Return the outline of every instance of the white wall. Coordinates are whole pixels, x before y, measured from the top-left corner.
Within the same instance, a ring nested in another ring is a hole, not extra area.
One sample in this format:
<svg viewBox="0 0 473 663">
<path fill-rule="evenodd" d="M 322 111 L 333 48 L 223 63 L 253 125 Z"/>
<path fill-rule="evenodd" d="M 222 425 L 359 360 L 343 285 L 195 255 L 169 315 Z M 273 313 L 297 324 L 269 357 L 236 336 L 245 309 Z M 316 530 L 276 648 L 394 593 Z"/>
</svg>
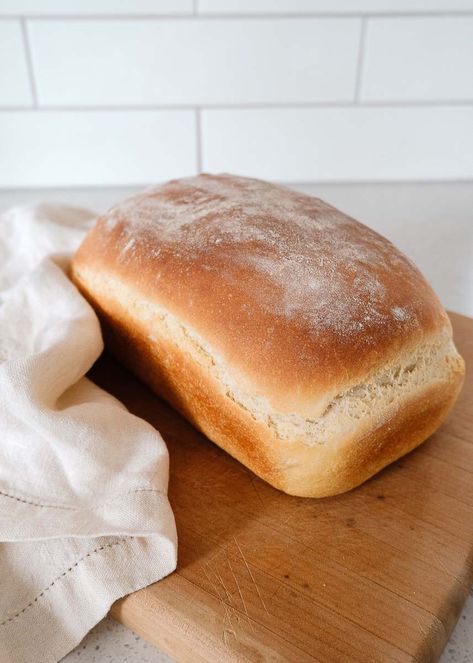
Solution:
<svg viewBox="0 0 473 663">
<path fill-rule="evenodd" d="M 473 0 L 193 0 L 0 0 L 0 187 L 145 184 L 199 171 L 228 171 L 286 181 L 373 181 L 460 180 L 473 178 Z"/>
</svg>

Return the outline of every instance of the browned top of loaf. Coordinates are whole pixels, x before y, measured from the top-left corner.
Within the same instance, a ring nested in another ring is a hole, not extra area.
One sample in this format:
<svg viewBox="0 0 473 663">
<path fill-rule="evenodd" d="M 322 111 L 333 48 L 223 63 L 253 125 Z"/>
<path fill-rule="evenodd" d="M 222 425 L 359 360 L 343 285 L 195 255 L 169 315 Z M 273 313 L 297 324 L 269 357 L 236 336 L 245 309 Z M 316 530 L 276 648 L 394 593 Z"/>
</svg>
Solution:
<svg viewBox="0 0 473 663">
<path fill-rule="evenodd" d="M 361 379 L 389 358 L 449 323 L 436 296 L 414 265 L 383 237 L 319 199 L 261 181 L 227 175 L 201 175 L 194 178 L 175 180 L 120 203 L 99 219 L 80 248 L 74 262 L 76 270 L 83 266 L 118 276 L 145 297 L 163 306 L 198 333 L 228 364 L 237 377 L 247 378 L 257 392 L 268 395 L 273 403 L 286 411 L 327 391 L 335 393 Z"/>
</svg>

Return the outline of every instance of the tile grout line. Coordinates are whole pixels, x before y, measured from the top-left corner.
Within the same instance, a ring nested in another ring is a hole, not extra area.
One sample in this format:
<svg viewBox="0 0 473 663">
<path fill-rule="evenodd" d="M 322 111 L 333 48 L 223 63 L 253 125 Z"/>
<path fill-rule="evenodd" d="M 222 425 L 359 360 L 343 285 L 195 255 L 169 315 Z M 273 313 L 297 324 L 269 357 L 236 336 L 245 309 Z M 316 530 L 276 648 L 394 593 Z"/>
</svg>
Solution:
<svg viewBox="0 0 473 663">
<path fill-rule="evenodd" d="M 233 111 L 246 110 L 310 110 L 338 108 L 352 109 L 371 108 L 387 108 L 391 109 L 408 108 L 442 108 L 446 107 L 455 109 L 473 107 L 473 96 L 471 99 L 421 100 L 361 101 L 363 102 L 352 101 L 276 102 L 234 103 L 212 103 L 200 105 L 199 110 Z M 189 104 L 155 104 L 89 105 L 54 105 L 42 104 L 36 110 L 43 112 L 127 112 L 166 111 L 183 111 L 187 112 L 196 110 L 195 103 L 189 102 Z M 32 110 L 28 107 L 12 105 L 0 106 L 0 112 L 23 112 Z"/>
<path fill-rule="evenodd" d="M 367 17 L 362 17 L 361 21 L 360 36 L 359 48 L 356 74 L 355 87 L 354 103 L 360 106 L 361 89 L 364 70 L 365 53 L 367 25 L 368 21 Z"/>
<path fill-rule="evenodd" d="M 196 107 L 195 112 L 196 138 L 196 146 L 197 168 L 197 172 L 198 174 L 202 172 L 202 144 L 201 121 L 201 109 Z"/>
<path fill-rule="evenodd" d="M 160 13 L 126 14 L 115 15 L 111 14 L 33 14 L 4 14 L 0 13 L 0 20 L 20 20 L 24 19 L 42 21 L 78 21 L 83 20 L 88 21 L 99 20 L 124 21 L 157 20 L 187 20 L 191 19 L 206 20 L 229 20 L 294 19 L 327 18 L 331 19 L 380 18 L 441 18 L 445 17 L 456 18 L 473 16 L 473 10 L 439 11 L 433 11 L 365 12 L 361 11 L 341 13 L 333 12 L 299 12 L 273 13 L 269 12 L 263 13 L 232 13 L 224 14 L 200 12 L 198 8 L 198 0 L 192 0 L 197 12 L 158 14 Z"/>
<path fill-rule="evenodd" d="M 35 77 L 32 57 L 27 26 L 26 19 L 22 18 L 20 21 L 24 49 L 30 87 L 34 109 L 38 109 L 38 98 Z"/>
</svg>

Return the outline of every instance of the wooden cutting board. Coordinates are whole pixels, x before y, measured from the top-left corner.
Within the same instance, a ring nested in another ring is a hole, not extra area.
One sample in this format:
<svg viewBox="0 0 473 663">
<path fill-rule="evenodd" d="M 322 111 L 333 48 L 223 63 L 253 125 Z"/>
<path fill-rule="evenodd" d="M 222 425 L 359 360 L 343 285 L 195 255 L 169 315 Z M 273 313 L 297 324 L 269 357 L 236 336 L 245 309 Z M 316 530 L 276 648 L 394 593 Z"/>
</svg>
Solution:
<svg viewBox="0 0 473 663">
<path fill-rule="evenodd" d="M 160 431 L 168 446 L 171 460 L 170 499 L 176 517 L 179 540 L 179 569 L 162 581 L 122 599 L 113 606 L 111 615 L 180 662 L 267 661 L 377 662 L 437 660 L 458 617 L 473 579 L 473 372 L 469 373 L 460 399 L 445 425 L 426 443 L 354 491 L 338 497 L 318 500 L 290 497 L 270 487 L 212 443 L 109 358 L 102 358 L 92 376 Z M 457 344 L 468 365 L 473 366 L 473 319 L 452 315 Z"/>
</svg>

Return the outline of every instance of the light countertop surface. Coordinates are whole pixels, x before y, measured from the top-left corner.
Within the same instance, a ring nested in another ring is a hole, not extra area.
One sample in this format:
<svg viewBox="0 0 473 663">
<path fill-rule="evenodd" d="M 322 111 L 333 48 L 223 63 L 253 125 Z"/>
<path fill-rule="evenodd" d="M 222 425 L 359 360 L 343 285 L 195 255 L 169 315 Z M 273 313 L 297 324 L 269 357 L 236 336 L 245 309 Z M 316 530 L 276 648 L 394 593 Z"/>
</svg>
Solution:
<svg viewBox="0 0 473 663">
<path fill-rule="evenodd" d="M 291 186 L 322 198 L 381 233 L 389 239 L 415 262 L 437 292 L 446 308 L 473 317 L 473 182 L 449 183 L 362 184 L 300 184 Z M 83 663 L 168 663 L 172 660 L 126 628 L 107 617 L 93 629 L 76 649 L 63 659 L 64 663 L 79 661 Z M 97 212 L 103 211 L 116 202 L 140 189 L 119 187 L 111 188 L 19 190 L 0 190 L 0 211 L 10 206 L 48 202 L 55 202 L 84 207 Z M 441 659 L 441 663 L 473 663 L 473 594 L 471 593 Z"/>
</svg>

